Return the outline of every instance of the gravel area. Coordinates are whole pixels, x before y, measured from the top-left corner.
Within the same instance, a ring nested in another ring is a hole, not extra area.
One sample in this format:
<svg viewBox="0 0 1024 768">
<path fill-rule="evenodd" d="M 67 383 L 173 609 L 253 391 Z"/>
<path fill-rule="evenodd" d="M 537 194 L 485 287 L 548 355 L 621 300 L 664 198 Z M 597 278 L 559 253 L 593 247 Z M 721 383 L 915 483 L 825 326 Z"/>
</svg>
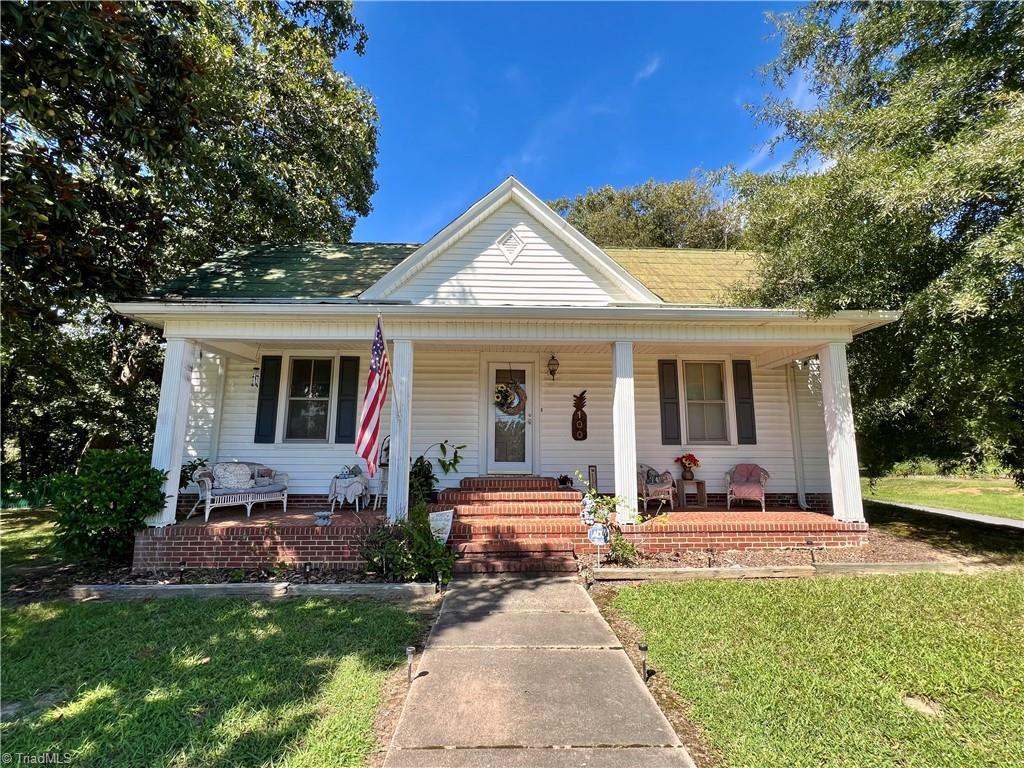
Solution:
<svg viewBox="0 0 1024 768">
<path fill-rule="evenodd" d="M 642 568 L 723 567 L 737 565 L 751 567 L 793 565 L 808 565 L 819 562 L 879 563 L 894 562 L 950 562 L 959 559 L 950 553 L 922 541 L 902 538 L 880 530 L 870 529 L 868 535 L 868 543 L 859 547 L 833 548 L 792 548 L 769 550 L 723 550 L 685 551 L 642 556 L 635 565 Z M 579 558 L 580 568 L 593 568 L 596 564 L 596 555 L 584 555 Z M 602 564 L 611 565 L 603 556 Z"/>
</svg>

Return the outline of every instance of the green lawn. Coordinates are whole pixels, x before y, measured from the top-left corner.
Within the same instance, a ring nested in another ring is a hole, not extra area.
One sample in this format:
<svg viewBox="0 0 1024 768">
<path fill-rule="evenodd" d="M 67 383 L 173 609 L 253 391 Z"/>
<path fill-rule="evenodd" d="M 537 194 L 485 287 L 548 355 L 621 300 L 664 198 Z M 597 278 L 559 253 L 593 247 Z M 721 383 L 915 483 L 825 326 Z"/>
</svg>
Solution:
<svg viewBox="0 0 1024 768">
<path fill-rule="evenodd" d="M 420 634 L 418 619 L 399 609 L 365 602 L 312 600 L 259 603 L 237 600 L 164 600 L 148 602 L 72 604 L 42 603 L 2 611 L 3 702 L 22 704 L 18 720 L 2 725 L 4 753 L 70 753 L 75 766 L 362 766 L 374 744 L 373 722 L 388 672 L 404 662 L 404 648 Z"/>
<path fill-rule="evenodd" d="M 54 541 L 53 511 L 45 508 L 10 508 L 0 510 L 0 564 L 3 576 L 16 575 L 38 566 L 52 565 L 59 560 Z"/>
<path fill-rule="evenodd" d="M 1024 519 L 1024 494 L 1010 479 L 985 477 L 966 477 L 917 476 L 913 477 L 887 477 L 878 479 L 873 493 L 866 480 L 862 481 L 864 498 L 882 501 L 895 501 L 950 509 L 960 511 L 1018 519 Z"/>
<path fill-rule="evenodd" d="M 846 768 L 1024 766 L 1024 663 L 1024 572 L 1015 569 L 1003 573 L 972 576 L 927 574 L 887 577 L 779 581 L 655 584 L 620 590 L 612 604 L 641 629 L 650 647 L 651 665 L 690 706 L 689 717 L 701 725 L 729 768 L 796 768 L 802 766 Z M 921 714 L 905 705 L 904 696 L 913 696 L 938 707 L 939 716 Z"/>
</svg>

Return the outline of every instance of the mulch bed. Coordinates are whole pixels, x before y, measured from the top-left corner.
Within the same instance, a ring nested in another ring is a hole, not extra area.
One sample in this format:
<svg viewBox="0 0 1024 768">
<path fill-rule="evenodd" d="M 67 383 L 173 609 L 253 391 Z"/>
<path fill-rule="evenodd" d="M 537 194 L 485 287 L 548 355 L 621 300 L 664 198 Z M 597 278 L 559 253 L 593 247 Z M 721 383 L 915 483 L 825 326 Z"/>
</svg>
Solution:
<svg viewBox="0 0 1024 768">
<path fill-rule="evenodd" d="M 642 555 L 634 565 L 643 568 L 700 568 L 737 566 L 762 567 L 793 565 L 811 565 L 815 563 L 880 563 L 903 562 L 949 562 L 958 560 L 952 554 L 922 541 L 902 538 L 878 529 L 869 529 L 867 543 L 859 547 L 833 548 L 810 548 L 806 547 L 771 550 L 712 550 Z M 593 568 L 596 564 L 596 555 L 584 555 L 579 558 L 581 568 Z M 604 555 L 601 564 L 610 564 Z"/>
</svg>

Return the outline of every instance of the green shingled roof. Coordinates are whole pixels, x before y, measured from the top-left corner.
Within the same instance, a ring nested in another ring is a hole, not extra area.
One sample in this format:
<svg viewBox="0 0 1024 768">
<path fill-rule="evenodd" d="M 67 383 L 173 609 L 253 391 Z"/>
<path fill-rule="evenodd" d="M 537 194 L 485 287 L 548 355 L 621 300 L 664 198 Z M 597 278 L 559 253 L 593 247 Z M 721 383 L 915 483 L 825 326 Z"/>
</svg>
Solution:
<svg viewBox="0 0 1024 768">
<path fill-rule="evenodd" d="M 382 243 L 301 243 L 281 245 L 263 245 L 231 251 L 157 290 L 155 296 L 167 299 L 305 299 L 354 298 L 386 274 L 420 246 L 413 244 Z"/>
<path fill-rule="evenodd" d="M 261 300 L 355 298 L 418 248 L 416 244 L 380 243 L 300 243 L 283 245 L 264 245 L 231 251 L 157 290 L 153 296 L 163 299 Z M 751 254 L 739 251 L 650 248 L 604 248 L 606 253 L 663 300 L 670 303 L 714 305 L 722 304 L 725 292 L 732 286 L 745 280 L 750 272 Z"/>
</svg>

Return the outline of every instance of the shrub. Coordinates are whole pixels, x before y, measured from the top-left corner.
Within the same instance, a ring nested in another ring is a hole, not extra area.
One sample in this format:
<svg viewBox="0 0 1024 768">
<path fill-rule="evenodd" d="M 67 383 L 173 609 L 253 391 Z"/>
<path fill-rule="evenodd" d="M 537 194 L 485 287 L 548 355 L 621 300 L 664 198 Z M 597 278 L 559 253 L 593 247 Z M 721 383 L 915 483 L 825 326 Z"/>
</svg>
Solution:
<svg viewBox="0 0 1024 768">
<path fill-rule="evenodd" d="M 201 457 L 197 457 L 190 460 L 182 465 L 179 477 L 179 492 L 183 491 L 190 485 L 193 476 L 197 470 L 208 468 L 208 459 Z"/>
<path fill-rule="evenodd" d="M 118 561 L 130 559 L 135 533 L 145 527 L 145 518 L 160 513 L 166 500 L 162 489 L 165 473 L 151 467 L 149 457 L 137 449 L 111 450 L 94 449 L 87 452 L 76 475 L 61 475 L 53 480 L 52 499 L 56 515 L 56 540 L 66 554 L 75 558 L 97 558 Z"/>
<path fill-rule="evenodd" d="M 18 480 L 4 480 L 0 492 L 0 505 L 4 508 L 14 508 L 23 509 L 44 506 L 51 502 L 53 477 L 47 476 L 39 479 L 25 482 Z"/>
<path fill-rule="evenodd" d="M 437 478 L 431 461 L 421 454 L 413 463 L 410 469 L 409 482 L 409 504 L 410 510 L 419 504 L 427 502 L 435 487 Z"/>
<path fill-rule="evenodd" d="M 369 534 L 364 541 L 361 552 L 370 569 L 390 581 L 433 581 L 438 578 L 444 583 L 451 579 L 456 557 L 444 543 L 437 540 L 430 528 L 426 504 L 421 501 L 411 509 L 408 520 L 379 528 Z"/>
<path fill-rule="evenodd" d="M 607 557 L 607 562 L 626 566 L 630 566 L 636 563 L 639 557 L 638 551 L 635 545 L 624 537 L 621 532 L 613 529 L 610 541 L 609 551 Z"/>
</svg>

